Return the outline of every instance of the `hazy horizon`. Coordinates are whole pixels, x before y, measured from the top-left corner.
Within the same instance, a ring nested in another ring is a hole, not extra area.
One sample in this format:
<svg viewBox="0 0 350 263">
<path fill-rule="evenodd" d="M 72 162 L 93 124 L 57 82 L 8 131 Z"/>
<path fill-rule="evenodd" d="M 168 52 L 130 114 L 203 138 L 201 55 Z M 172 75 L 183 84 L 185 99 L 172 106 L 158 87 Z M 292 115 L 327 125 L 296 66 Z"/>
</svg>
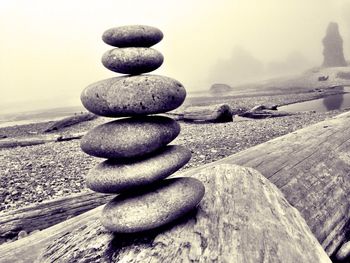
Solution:
<svg viewBox="0 0 350 263">
<path fill-rule="evenodd" d="M 34 109 L 47 106 L 78 105 L 81 91 L 89 84 L 107 78 L 119 75 L 104 68 L 100 61 L 103 53 L 112 47 L 102 42 L 101 35 L 106 29 L 117 26 L 132 24 L 143 24 L 157 27 L 163 31 L 164 37 L 162 41 L 153 47 L 164 55 L 165 60 L 162 66 L 153 73 L 175 78 L 181 82 L 188 91 L 208 90 L 211 84 L 216 82 L 237 85 L 248 82 L 297 73 L 311 67 L 322 65 L 322 41 L 329 21 L 337 22 L 344 42 L 343 46 L 345 57 L 350 60 L 350 1 L 340 0 L 309 1 L 263 0 L 233 0 L 155 1 L 111 1 L 83 0 L 53 2 L 41 0 L 1 0 L 0 5 L 0 26 L 2 37 L 0 44 L 0 84 L 1 90 L 0 111 L 13 111 L 21 106 Z"/>
</svg>

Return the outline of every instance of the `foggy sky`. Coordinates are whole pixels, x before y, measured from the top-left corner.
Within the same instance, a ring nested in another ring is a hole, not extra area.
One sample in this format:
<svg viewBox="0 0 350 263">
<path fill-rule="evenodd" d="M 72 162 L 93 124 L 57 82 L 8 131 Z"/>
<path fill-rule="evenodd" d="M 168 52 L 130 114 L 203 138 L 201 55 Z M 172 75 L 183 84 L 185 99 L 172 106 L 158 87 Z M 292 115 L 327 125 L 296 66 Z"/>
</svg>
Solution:
<svg viewBox="0 0 350 263">
<path fill-rule="evenodd" d="M 164 39 L 154 47 L 164 55 L 165 60 L 161 68 L 153 72 L 175 78 L 182 82 L 188 91 L 207 90 L 213 82 L 227 82 L 232 85 L 289 73 L 295 73 L 308 67 L 322 65 L 322 47 L 321 40 L 325 34 L 328 23 L 332 21 L 337 22 L 344 41 L 344 51 L 346 58 L 350 60 L 350 0 L 178 0 L 174 1 L 154 0 L 103 0 L 64 0 L 58 1 L 36 0 L 0 0 L 0 30 L 1 34 L 0 49 L 0 111 L 6 111 L 14 107 L 29 105 L 35 107 L 60 106 L 78 104 L 81 91 L 88 85 L 100 80 L 118 75 L 104 68 L 100 61 L 103 53 L 111 47 L 102 42 L 101 35 L 106 29 L 116 26 L 132 24 L 143 24 L 157 27 L 163 31 Z"/>
</svg>

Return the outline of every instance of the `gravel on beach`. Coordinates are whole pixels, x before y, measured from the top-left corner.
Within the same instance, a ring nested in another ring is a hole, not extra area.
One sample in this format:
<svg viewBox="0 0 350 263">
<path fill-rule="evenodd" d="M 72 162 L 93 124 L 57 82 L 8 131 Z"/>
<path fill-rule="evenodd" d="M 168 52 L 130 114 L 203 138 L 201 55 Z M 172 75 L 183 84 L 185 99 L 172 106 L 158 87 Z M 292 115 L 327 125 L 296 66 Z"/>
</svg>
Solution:
<svg viewBox="0 0 350 263">
<path fill-rule="evenodd" d="M 90 157 L 81 151 L 79 145 L 79 140 L 55 142 L 40 145 L 7 149 L 0 150 L 0 211 L 7 211 L 51 199 L 68 195 L 86 190 L 84 178 L 90 168 L 104 159 Z M 291 132 L 306 126 L 313 124 L 341 113 L 341 111 L 331 111 L 323 113 L 307 112 L 285 117 L 262 119 L 258 120 L 254 119 L 224 123 L 190 123 L 180 122 L 181 128 L 181 134 L 171 143 L 187 146 L 192 152 L 192 158 L 188 164 L 181 169 L 186 169 L 215 161 L 245 149 Z M 100 118 L 93 121 L 79 124 L 65 130 L 70 132 L 85 131 L 107 120 L 104 118 Z M 11 128 L 18 133 L 22 129 Z M 7 132 L 12 129 L 8 128 Z"/>
</svg>

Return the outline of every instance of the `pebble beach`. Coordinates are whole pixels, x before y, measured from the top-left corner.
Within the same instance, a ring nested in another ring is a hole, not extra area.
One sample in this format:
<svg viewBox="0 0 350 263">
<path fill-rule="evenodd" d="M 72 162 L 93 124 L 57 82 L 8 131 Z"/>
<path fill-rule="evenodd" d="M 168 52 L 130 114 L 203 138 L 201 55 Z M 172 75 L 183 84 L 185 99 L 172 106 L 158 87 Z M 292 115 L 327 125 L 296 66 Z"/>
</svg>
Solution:
<svg viewBox="0 0 350 263">
<path fill-rule="evenodd" d="M 84 178 L 89 170 L 104 159 L 100 158 L 94 158 L 82 152 L 80 148 L 80 140 L 72 140 L 73 141 L 54 142 L 38 145 L 5 149 L 0 149 L 0 211 L 7 211 L 44 201 L 66 196 L 87 190 Z M 215 161 L 253 146 L 332 117 L 341 113 L 343 111 L 338 110 L 321 113 L 313 112 L 303 112 L 290 116 L 262 119 L 244 119 L 234 118 L 233 122 L 221 123 L 197 123 L 179 122 L 181 127 L 181 133 L 171 144 L 183 145 L 192 151 L 192 159 L 181 169 L 187 169 Z M 286 95 L 235 99 L 229 100 L 229 104 L 248 108 L 261 103 L 274 103 L 281 105 L 315 98 L 315 94 Z M 51 123 L 46 122 L 12 127 L 0 128 L 0 133 L 5 134 L 9 137 L 29 137 L 39 133 Z M 58 132 L 62 134 L 87 131 L 99 124 L 106 122 L 111 119 L 105 118 L 99 118 L 92 121 L 84 122 L 64 129 Z"/>
</svg>

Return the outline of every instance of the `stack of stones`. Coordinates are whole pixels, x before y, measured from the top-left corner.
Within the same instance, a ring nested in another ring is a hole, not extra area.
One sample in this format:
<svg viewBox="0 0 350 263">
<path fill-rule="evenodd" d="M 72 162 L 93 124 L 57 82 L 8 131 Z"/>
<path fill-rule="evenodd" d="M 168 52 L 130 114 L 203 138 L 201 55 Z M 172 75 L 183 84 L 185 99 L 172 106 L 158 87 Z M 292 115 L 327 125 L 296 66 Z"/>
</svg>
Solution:
<svg viewBox="0 0 350 263">
<path fill-rule="evenodd" d="M 112 117 L 118 117 L 118 119 L 98 126 L 87 133 L 81 140 L 81 147 L 84 152 L 90 155 L 107 159 L 89 171 L 87 178 L 87 186 L 97 192 L 119 194 L 104 207 L 101 218 L 102 224 L 109 230 L 120 233 L 133 233 L 153 229 L 169 223 L 195 208 L 203 197 L 205 188 L 201 182 L 193 178 L 174 178 L 163 180 L 185 165 L 191 157 L 191 151 L 179 145 L 166 145 L 176 138 L 180 131 L 180 125 L 171 118 L 152 114 L 163 113 L 175 109 L 182 104 L 186 96 L 186 92 L 182 84 L 175 80 L 164 76 L 145 74 L 159 68 L 163 62 L 162 54 L 149 47 L 159 42 L 163 38 L 163 34 L 159 29 L 147 26 L 134 25 L 108 29 L 103 35 L 104 42 L 117 48 L 107 51 L 102 58 L 103 65 L 109 70 L 127 75 L 107 79 L 91 84 L 82 92 L 81 99 L 84 106 L 91 112 L 101 116 Z"/>
</svg>

